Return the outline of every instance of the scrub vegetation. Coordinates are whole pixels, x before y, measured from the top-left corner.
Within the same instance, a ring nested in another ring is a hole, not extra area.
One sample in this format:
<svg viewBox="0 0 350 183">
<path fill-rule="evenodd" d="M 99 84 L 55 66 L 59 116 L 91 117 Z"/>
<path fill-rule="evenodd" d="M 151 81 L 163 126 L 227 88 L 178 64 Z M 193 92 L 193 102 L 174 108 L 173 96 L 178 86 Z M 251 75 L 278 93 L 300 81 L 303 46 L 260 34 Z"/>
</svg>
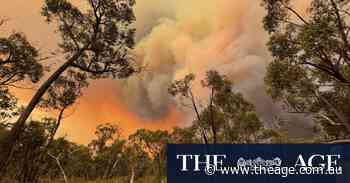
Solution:
<svg viewBox="0 0 350 183">
<path fill-rule="evenodd" d="M 262 21 L 265 29 L 269 35 L 268 47 L 273 58 L 268 66 L 265 81 L 267 91 L 273 100 L 283 106 L 287 112 L 302 115 L 314 124 L 313 138 L 289 138 L 284 120 L 264 121 L 257 113 L 254 105 L 247 101 L 228 77 L 214 70 L 207 71 L 205 77 L 198 82 L 195 75 L 191 73 L 169 85 L 167 92 L 182 106 L 192 111 L 194 118 L 188 127 L 174 128 L 170 131 L 139 129 L 126 138 L 118 123 L 118 119 L 112 123 L 105 123 L 96 127 L 94 139 L 87 145 L 78 144 L 56 134 L 67 111 L 82 94 L 82 90 L 95 80 L 104 79 L 125 79 L 145 70 L 136 64 L 130 52 L 134 47 L 135 30 L 132 25 L 136 19 L 133 12 L 134 0 L 88 0 L 87 7 L 78 7 L 66 0 L 45 0 L 42 12 L 48 23 L 55 25 L 61 37 L 59 52 L 45 57 L 29 42 L 24 34 L 16 32 L 4 37 L 0 37 L 0 182 L 9 183 L 133 183 L 166 183 L 166 144 L 221 144 L 298 143 L 348 143 L 350 136 L 350 46 L 349 34 L 350 0 L 312 0 L 306 13 L 293 9 L 293 0 L 262 0 L 262 5 L 266 10 L 266 15 Z M 13 90 L 27 89 L 28 85 L 38 86 L 28 104 L 22 106 Z M 34 109 L 44 109 L 58 112 L 56 117 L 31 118 Z M 199 96 L 194 87 L 195 83 L 201 83 L 201 88 L 208 96 Z M 56 59 L 58 67 L 50 67 L 45 63 Z M 0 28 L 9 20 L 0 19 Z"/>
</svg>

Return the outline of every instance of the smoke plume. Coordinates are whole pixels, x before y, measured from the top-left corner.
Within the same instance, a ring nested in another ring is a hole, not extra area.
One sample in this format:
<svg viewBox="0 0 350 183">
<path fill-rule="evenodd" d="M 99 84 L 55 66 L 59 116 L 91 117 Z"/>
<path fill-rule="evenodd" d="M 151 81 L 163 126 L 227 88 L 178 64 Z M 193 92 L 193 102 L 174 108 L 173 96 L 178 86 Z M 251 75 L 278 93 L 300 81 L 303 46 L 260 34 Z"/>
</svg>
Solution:
<svg viewBox="0 0 350 183">
<path fill-rule="evenodd" d="M 85 143 L 93 136 L 93 131 L 97 124 L 108 122 L 117 122 L 124 130 L 127 135 L 139 128 L 160 129 L 169 129 L 175 126 L 182 126 L 191 121 L 191 114 L 183 110 L 167 92 L 167 88 L 171 82 L 184 76 L 189 73 L 195 73 L 198 81 L 203 78 L 206 71 L 214 69 L 228 76 L 234 81 L 236 89 L 244 94 L 247 99 L 256 105 L 258 113 L 268 122 L 276 115 L 282 115 L 280 107 L 274 104 L 265 92 L 263 80 L 266 66 L 271 59 L 266 46 L 268 36 L 262 27 L 262 19 L 265 13 L 260 1 L 213 0 L 138 0 L 135 9 L 137 20 L 135 24 L 137 31 L 136 38 L 137 44 L 132 52 L 136 62 L 146 67 L 143 72 L 127 80 L 106 80 L 94 82 L 84 93 L 84 95 L 72 109 L 72 114 L 67 116 L 59 135 L 68 134 L 72 140 Z M 52 28 L 44 23 L 39 11 L 42 4 L 35 0 L 30 5 L 22 0 L 14 0 L 3 5 L 0 9 L 5 15 L 13 19 L 12 27 L 23 32 L 41 48 L 49 49 L 55 49 L 58 39 Z M 194 91 L 199 98 L 205 99 L 206 94 L 197 81 Z M 295 5 L 301 12 L 305 12 L 308 1 L 297 0 Z M 22 98 L 25 103 L 33 93 L 26 92 Z M 25 4 L 29 6 L 19 6 Z"/>
</svg>

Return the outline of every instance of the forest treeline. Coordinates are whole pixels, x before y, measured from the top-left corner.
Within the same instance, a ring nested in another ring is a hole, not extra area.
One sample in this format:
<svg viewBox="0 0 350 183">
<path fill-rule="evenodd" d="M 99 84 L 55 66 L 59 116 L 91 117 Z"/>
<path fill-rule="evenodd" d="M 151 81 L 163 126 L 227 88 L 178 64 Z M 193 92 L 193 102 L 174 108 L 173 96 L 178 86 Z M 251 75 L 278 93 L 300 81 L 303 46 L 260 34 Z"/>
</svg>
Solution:
<svg viewBox="0 0 350 183">
<path fill-rule="evenodd" d="M 265 80 L 267 91 L 274 101 L 283 106 L 286 112 L 304 116 L 305 120 L 314 123 L 313 137 L 305 139 L 301 137 L 297 140 L 289 137 L 285 124 L 294 122 L 278 118 L 271 121 L 263 121 L 251 103 L 244 99 L 244 95 L 238 92 L 230 79 L 216 70 L 208 71 L 200 83 L 208 95 L 204 101 L 199 99 L 199 95 L 192 90 L 195 80 L 195 75 L 190 73 L 182 79 L 171 83 L 167 92 L 180 104 L 192 110 L 195 117 L 190 126 L 169 131 L 153 131 L 140 129 L 126 138 L 121 135 L 122 130 L 117 125 L 119 120 L 96 127 L 95 138 L 87 145 L 80 145 L 63 138 L 54 138 L 67 111 L 82 94 L 82 90 L 94 80 L 110 78 L 115 79 L 123 79 L 143 71 L 143 66 L 137 65 L 129 53 L 133 49 L 135 30 L 132 26 L 135 20 L 133 9 L 135 0 L 87 0 L 88 7 L 81 9 L 66 0 L 46 0 L 41 12 L 48 22 L 57 26 L 57 32 L 61 35 L 60 50 L 45 56 L 27 40 L 25 34 L 14 32 L 0 39 L 0 182 L 36 183 L 41 182 L 71 182 L 101 180 L 108 180 L 120 182 L 166 182 L 166 173 L 165 148 L 167 143 L 200 143 L 205 144 L 228 143 L 334 143 L 349 142 L 350 126 L 350 47 L 349 36 L 350 0 L 312 0 L 306 13 L 293 8 L 293 0 L 262 0 L 262 5 L 267 12 L 263 20 L 264 29 L 269 33 L 268 47 L 272 57 L 267 69 Z M 27 106 L 19 106 L 18 99 L 12 89 L 24 89 L 27 85 L 38 86 Z M 36 120 L 30 117 L 35 109 L 43 109 L 57 112 L 57 117 L 47 117 Z M 8 20 L 4 18 L 0 20 L 0 30 Z M 59 67 L 49 68 L 53 61 Z"/>
</svg>

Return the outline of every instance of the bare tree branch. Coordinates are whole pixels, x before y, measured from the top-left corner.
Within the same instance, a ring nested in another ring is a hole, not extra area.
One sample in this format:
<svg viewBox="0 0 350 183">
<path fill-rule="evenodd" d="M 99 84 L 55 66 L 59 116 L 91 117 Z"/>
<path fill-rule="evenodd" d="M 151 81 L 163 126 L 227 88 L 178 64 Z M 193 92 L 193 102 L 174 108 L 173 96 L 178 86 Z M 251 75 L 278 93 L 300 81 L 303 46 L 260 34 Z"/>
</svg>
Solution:
<svg viewBox="0 0 350 183">
<path fill-rule="evenodd" d="M 60 162 L 60 155 L 62 154 L 60 154 L 57 156 L 52 155 L 50 152 L 47 152 L 48 155 L 56 161 L 56 163 L 60 170 L 64 179 L 65 183 L 69 183 L 68 180 L 68 179 L 63 167 L 62 166 Z"/>
</svg>

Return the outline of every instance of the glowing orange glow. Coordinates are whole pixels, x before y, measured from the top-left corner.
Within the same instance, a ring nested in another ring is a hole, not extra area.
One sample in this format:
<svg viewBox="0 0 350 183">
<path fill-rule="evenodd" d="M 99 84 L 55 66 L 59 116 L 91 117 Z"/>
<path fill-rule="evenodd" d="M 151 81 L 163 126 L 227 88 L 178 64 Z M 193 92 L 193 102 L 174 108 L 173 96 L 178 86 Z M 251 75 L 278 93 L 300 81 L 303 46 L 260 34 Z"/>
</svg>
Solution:
<svg viewBox="0 0 350 183">
<path fill-rule="evenodd" d="M 177 110 L 175 106 L 171 106 L 171 107 L 167 114 L 164 118 L 156 120 L 152 120 L 144 119 L 134 113 L 123 107 L 124 105 L 120 103 L 116 97 L 109 97 L 103 97 L 104 99 L 97 103 L 84 101 L 80 103 L 74 115 L 64 120 L 62 128 L 60 129 L 59 136 L 63 135 L 67 132 L 69 132 L 68 136 L 71 140 L 76 141 L 82 143 L 86 143 L 90 141 L 94 136 L 94 131 L 95 127 L 99 124 L 105 123 L 109 123 L 116 124 L 120 126 L 122 130 L 122 136 L 126 137 L 138 129 L 142 128 L 152 130 L 156 130 L 160 129 L 165 130 L 169 130 L 176 126 L 180 125 L 182 120 L 181 114 Z"/>
<path fill-rule="evenodd" d="M 126 100 L 137 93 L 137 98 L 151 98 L 151 103 L 157 103 L 160 97 L 166 98 L 168 96 L 160 96 L 165 92 L 170 79 L 179 79 L 189 73 L 194 73 L 198 78 L 202 78 L 207 70 L 215 69 L 229 76 L 238 84 L 242 84 L 241 88 L 255 89 L 257 83 L 262 83 L 265 65 L 271 60 L 266 45 L 268 35 L 263 29 L 261 20 L 265 13 L 259 1 L 211 0 L 137 0 L 135 11 L 136 16 L 137 44 L 134 51 L 137 58 L 144 65 L 149 66 L 152 73 L 145 78 L 144 86 L 138 87 L 132 87 L 128 89 L 127 97 L 121 94 L 120 82 L 109 80 L 95 81 L 84 91 L 84 95 L 72 108 L 67 111 L 57 136 L 66 136 L 73 141 L 86 144 L 94 137 L 94 131 L 97 125 L 105 123 L 112 123 L 117 124 L 122 128 L 124 137 L 134 132 L 140 128 L 155 130 L 159 129 L 168 130 L 176 126 L 184 126 L 186 115 L 173 104 L 161 103 L 167 105 L 167 113 L 156 119 L 142 117 L 137 114 L 138 109 L 131 109 Z M 6 17 L 10 20 L 4 27 L 0 27 L 0 35 L 14 30 L 25 33 L 34 46 L 38 47 L 43 55 L 56 51 L 60 34 L 54 33 L 55 26 L 46 23 L 40 13 L 43 0 L 10 0 L 2 3 L 0 7 L 0 17 Z M 26 105 L 33 94 L 33 90 L 17 90 L 13 93 L 20 98 L 20 104 Z M 303 15 L 310 0 L 297 0 L 292 2 Z M 197 97 L 206 96 L 199 82 L 194 89 Z M 63 63 L 58 57 L 44 64 L 56 67 Z M 146 90 L 149 96 L 138 96 L 143 92 L 135 92 L 140 88 Z M 34 116 L 44 116 L 48 113 L 37 110 Z M 70 0 L 82 7 L 85 1 L 79 0 Z M 264 102 L 257 101 L 261 106 L 265 109 Z M 143 106 L 140 101 L 140 108 L 146 108 L 150 106 Z"/>
<path fill-rule="evenodd" d="M 133 133 L 138 129 L 142 128 L 152 130 L 170 130 L 174 127 L 183 125 L 184 118 L 184 114 L 177 109 L 175 105 L 170 106 L 165 116 L 160 119 L 146 119 L 139 116 L 134 112 L 132 110 L 128 109 L 126 104 L 120 102 L 120 95 L 118 93 L 118 88 L 113 88 L 112 86 L 113 81 L 105 81 L 96 82 L 92 83 L 90 87 L 84 91 L 84 96 L 72 107 L 65 112 L 65 117 L 63 120 L 58 132 L 57 137 L 67 136 L 67 138 L 75 142 L 86 144 L 90 142 L 94 137 L 94 132 L 98 124 L 109 123 L 116 124 L 122 129 L 122 135 L 124 138 Z M 16 95 L 21 99 L 21 103 L 24 105 L 28 102 L 33 94 L 31 90 L 15 90 Z M 36 118 L 48 116 L 57 117 L 57 116 L 53 111 L 49 112 L 44 109 L 36 110 L 33 116 Z"/>
</svg>

